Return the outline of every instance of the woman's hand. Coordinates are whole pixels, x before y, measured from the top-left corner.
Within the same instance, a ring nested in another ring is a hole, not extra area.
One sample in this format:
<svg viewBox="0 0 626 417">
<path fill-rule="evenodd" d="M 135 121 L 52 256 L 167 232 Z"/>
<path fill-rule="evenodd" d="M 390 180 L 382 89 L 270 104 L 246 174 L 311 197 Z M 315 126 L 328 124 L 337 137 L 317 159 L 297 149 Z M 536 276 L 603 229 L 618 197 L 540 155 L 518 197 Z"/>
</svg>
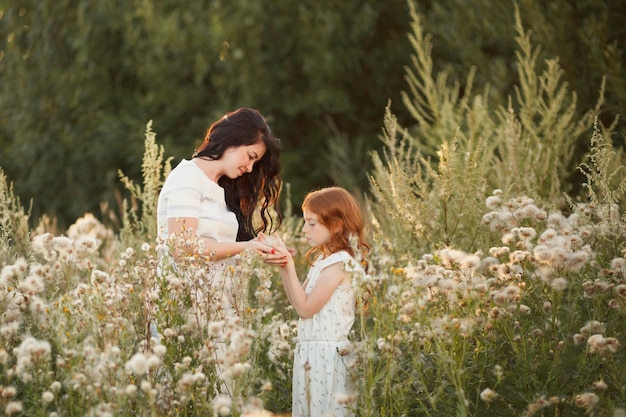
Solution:
<svg viewBox="0 0 626 417">
<path fill-rule="evenodd" d="M 251 251 L 255 251 L 261 254 L 262 255 L 266 253 L 270 253 L 272 249 L 272 246 L 267 243 L 262 241 L 258 238 L 257 238 L 250 240 L 245 243 L 245 249 Z"/>
</svg>

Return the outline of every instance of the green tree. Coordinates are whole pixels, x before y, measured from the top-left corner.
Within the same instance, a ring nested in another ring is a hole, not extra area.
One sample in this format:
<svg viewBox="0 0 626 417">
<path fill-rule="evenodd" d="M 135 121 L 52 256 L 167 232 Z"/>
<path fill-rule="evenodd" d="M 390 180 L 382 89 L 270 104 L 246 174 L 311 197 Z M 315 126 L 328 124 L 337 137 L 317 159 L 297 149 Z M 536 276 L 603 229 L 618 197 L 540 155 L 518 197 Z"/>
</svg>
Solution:
<svg viewBox="0 0 626 417">
<path fill-rule="evenodd" d="M 188 150 L 193 144 L 193 135 L 201 136 L 205 125 L 206 108 L 212 103 L 211 70 L 211 34 L 205 22 L 207 11 L 200 1 L 179 9 L 176 1 L 154 3 L 139 1 L 122 2 L 111 0 L 95 2 L 75 0 L 59 1 L 10 1 L 2 11 L 2 37 L 0 71 L 3 87 L 0 96 L 0 150 L 0 164 L 14 183 L 17 194 L 27 200 L 33 198 L 33 219 L 45 213 L 59 218 L 60 225 L 67 225 L 88 210 L 100 215 L 100 204 L 107 203 L 113 210 L 108 212 L 120 215 L 120 188 L 117 173 L 119 168 L 135 178 L 140 178 L 143 126 L 152 117 L 156 118 L 165 143 L 180 147 L 185 137 Z"/>
<path fill-rule="evenodd" d="M 408 61 L 408 8 L 405 0 L 382 2 L 369 0 L 359 1 L 307 0 L 296 3 L 288 1 L 259 1 L 240 0 L 215 3 L 215 35 L 223 40 L 222 58 L 228 70 L 223 73 L 228 79 L 220 81 L 223 97 L 231 108 L 247 103 L 261 108 L 269 117 L 273 128 L 282 139 L 285 152 L 283 159 L 285 180 L 292 184 L 294 202 L 298 207 L 304 194 L 312 187 L 352 180 L 349 175 L 355 178 L 353 187 L 366 188 L 367 182 L 365 174 L 370 164 L 366 149 L 378 147 L 377 136 L 387 101 L 391 98 L 400 115 L 403 111 L 398 97 L 403 85 L 402 68 Z M 341 145 L 351 150 L 339 163 L 329 164 L 327 157 L 330 152 L 341 152 L 335 145 Z"/>
<path fill-rule="evenodd" d="M 59 217 L 61 227 L 89 210 L 98 215 L 104 202 L 119 215 L 122 189 L 117 176 L 119 168 L 135 181 L 139 180 L 144 127 L 148 120 L 154 120 L 154 131 L 175 163 L 190 154 L 210 122 L 234 107 L 249 106 L 261 109 L 284 144 L 284 179 L 291 183 L 295 205 L 310 188 L 331 183 L 367 190 L 368 150 L 383 148 L 378 138 L 387 104 L 403 125 L 409 126 L 412 120 L 399 95 L 407 87 L 404 68 L 410 61 L 408 1 L 306 1 L 195 0 L 182 6 L 176 1 L 5 0 L 0 8 L 0 163 L 22 201 L 33 200 L 33 222 L 44 213 Z M 578 109 L 594 108 L 602 78 L 606 77 L 606 102 L 600 119 L 606 127 L 626 105 L 623 71 L 625 31 L 618 12 L 626 0 L 560 0 L 548 3 L 533 0 L 520 3 L 520 15 L 542 48 L 539 59 L 558 56 L 563 78 L 578 94 Z M 490 84 L 485 101 L 504 106 L 517 78 L 513 24 L 513 3 L 476 0 L 470 7 L 462 0 L 414 1 L 422 16 L 426 32 L 433 34 L 433 71 L 447 71 L 450 80 L 473 76 L 475 92 Z M 620 120 L 612 140 L 618 143 L 624 139 L 624 125 Z M 589 144 L 580 140 L 574 161 L 579 159 Z"/>
</svg>

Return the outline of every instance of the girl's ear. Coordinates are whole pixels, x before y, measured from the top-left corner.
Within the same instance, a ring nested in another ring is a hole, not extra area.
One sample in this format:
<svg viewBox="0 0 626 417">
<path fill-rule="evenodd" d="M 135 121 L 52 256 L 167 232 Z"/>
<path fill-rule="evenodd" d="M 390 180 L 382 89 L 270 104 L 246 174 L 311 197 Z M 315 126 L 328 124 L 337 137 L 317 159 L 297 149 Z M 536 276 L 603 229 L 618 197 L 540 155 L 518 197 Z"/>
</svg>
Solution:
<svg viewBox="0 0 626 417">
<path fill-rule="evenodd" d="M 343 228 L 341 222 L 334 222 L 330 228 L 329 229 L 333 235 L 342 234 L 343 230 Z"/>
</svg>

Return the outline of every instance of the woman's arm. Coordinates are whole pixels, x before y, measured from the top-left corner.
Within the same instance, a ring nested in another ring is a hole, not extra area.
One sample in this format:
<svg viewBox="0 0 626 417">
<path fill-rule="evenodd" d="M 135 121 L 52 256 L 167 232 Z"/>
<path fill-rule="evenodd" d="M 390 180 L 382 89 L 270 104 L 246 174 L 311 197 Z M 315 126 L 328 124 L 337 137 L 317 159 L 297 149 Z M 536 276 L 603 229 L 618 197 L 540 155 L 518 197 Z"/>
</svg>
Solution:
<svg viewBox="0 0 626 417">
<path fill-rule="evenodd" d="M 219 242 L 206 238 L 202 238 L 204 249 L 203 255 L 211 257 L 212 260 L 222 260 L 237 255 L 247 249 L 254 250 L 265 253 L 269 253 L 272 248 L 256 240 L 233 242 Z M 168 221 L 168 234 L 171 236 L 189 229 L 196 230 L 198 223 L 198 218 L 170 218 Z"/>
</svg>

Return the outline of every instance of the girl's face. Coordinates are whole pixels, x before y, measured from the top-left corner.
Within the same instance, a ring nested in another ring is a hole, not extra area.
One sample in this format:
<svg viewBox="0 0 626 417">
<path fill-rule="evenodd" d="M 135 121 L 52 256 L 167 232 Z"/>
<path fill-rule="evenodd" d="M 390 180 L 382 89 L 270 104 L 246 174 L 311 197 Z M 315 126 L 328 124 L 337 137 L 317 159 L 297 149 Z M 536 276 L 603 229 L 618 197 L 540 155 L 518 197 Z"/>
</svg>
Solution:
<svg viewBox="0 0 626 417">
<path fill-rule="evenodd" d="M 224 175 L 231 179 L 235 179 L 247 173 L 252 172 L 254 164 L 255 163 L 262 158 L 266 150 L 265 142 L 261 141 L 255 144 L 227 148 L 222 157 Z"/>
<path fill-rule="evenodd" d="M 308 244 L 313 247 L 322 247 L 330 242 L 331 234 L 330 230 L 325 226 L 319 222 L 317 214 L 304 210 L 303 214 L 304 220 L 304 224 L 302 230 Z"/>
</svg>

